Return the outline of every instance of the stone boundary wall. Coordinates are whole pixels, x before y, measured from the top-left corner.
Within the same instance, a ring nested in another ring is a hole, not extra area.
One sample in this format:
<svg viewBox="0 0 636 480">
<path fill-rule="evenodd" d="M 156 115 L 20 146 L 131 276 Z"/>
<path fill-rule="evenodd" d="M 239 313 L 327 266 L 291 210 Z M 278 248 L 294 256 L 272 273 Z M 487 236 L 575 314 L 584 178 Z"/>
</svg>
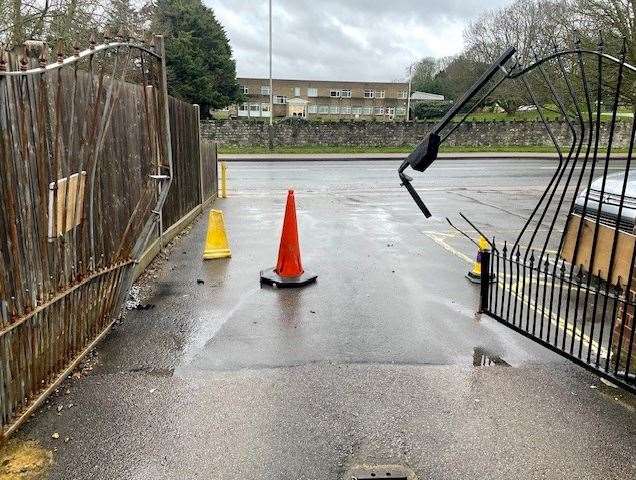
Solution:
<svg viewBox="0 0 636 480">
<path fill-rule="evenodd" d="M 274 146 L 303 146 L 308 145 L 361 147 L 390 146 L 410 146 L 417 145 L 432 127 L 434 123 L 378 122 L 344 121 L 338 122 L 290 122 L 284 121 L 272 125 L 272 142 Z M 462 124 L 444 143 L 450 146 L 475 147 L 496 146 L 552 146 L 551 141 L 544 125 L 540 122 L 518 122 L 472 122 Z M 229 119 L 230 120 L 201 120 L 201 137 L 217 142 L 221 146 L 256 146 L 267 147 L 269 143 L 269 125 L 262 121 Z M 565 150 L 571 142 L 571 133 L 567 123 L 563 121 L 549 123 L 552 132 Z M 615 145 L 624 148 L 628 146 L 631 124 L 628 120 L 617 123 L 615 131 Z M 603 124 L 603 138 L 607 135 L 609 124 Z"/>
</svg>

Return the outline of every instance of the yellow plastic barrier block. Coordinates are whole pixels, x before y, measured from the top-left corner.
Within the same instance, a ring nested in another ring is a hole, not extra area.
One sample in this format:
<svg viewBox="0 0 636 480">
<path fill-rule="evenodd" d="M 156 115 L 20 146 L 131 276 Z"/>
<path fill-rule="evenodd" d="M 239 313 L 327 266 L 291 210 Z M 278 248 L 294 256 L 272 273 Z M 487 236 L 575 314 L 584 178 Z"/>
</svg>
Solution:
<svg viewBox="0 0 636 480">
<path fill-rule="evenodd" d="M 224 223 L 223 211 L 212 209 L 209 214 L 208 227 L 203 258 L 205 260 L 231 257 L 231 253 Z"/>
</svg>

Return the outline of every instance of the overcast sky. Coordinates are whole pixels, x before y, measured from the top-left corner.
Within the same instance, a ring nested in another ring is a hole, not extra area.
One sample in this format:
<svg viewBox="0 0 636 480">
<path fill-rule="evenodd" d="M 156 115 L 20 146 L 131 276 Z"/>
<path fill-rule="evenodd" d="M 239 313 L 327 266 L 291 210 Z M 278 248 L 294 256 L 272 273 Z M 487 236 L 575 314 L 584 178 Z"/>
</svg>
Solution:
<svg viewBox="0 0 636 480">
<path fill-rule="evenodd" d="M 487 9 L 496 8 L 510 0 L 273 0 L 273 76 L 279 78 L 330 80 L 357 80 L 390 81 L 405 78 L 409 64 L 424 56 L 445 56 L 458 53 L 462 48 L 462 31 L 467 22 Z M 268 45 L 268 0 L 203 0 L 205 4 L 213 8 L 217 17 L 226 29 L 237 64 L 238 76 L 264 77 L 268 75 L 267 51 Z"/>
</svg>

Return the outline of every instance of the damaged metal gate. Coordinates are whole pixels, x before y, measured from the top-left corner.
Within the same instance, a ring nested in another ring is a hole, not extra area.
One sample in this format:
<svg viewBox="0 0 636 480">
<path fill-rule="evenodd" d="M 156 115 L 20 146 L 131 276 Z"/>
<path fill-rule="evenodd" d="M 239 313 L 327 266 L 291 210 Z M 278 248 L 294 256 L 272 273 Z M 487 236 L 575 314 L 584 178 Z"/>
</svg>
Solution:
<svg viewBox="0 0 636 480">
<path fill-rule="evenodd" d="M 632 160 L 636 127 L 634 116 L 636 93 L 636 68 L 626 62 L 625 43 L 617 57 L 605 52 L 602 44 L 591 50 L 578 44 L 569 49 L 554 51 L 525 65 L 516 60 L 514 48 L 505 52 L 441 121 L 398 170 L 402 181 L 426 217 L 430 214 L 405 173 L 407 166 L 422 172 L 436 159 L 439 146 L 461 125 L 475 108 L 488 104 L 496 105 L 497 93 L 504 90 L 508 96 L 517 94 L 524 109 L 536 112 L 554 146 L 557 157 L 553 174 L 534 209 L 514 238 L 489 240 L 490 250 L 482 253 L 481 311 L 576 363 L 632 390 L 636 390 L 636 356 L 634 337 L 635 275 L 636 171 L 632 176 Z M 560 123 L 548 122 L 548 115 L 560 116 Z"/>
<path fill-rule="evenodd" d="M 118 318 L 119 307 L 130 286 L 135 265 L 154 230 L 172 179 L 172 161 L 163 37 L 156 37 L 151 45 L 118 36 L 98 45 L 94 40 L 83 50 L 77 45 L 66 55 L 62 48 L 50 49 L 46 44 L 31 42 L 11 52 L 0 51 L 0 438 L 14 430 Z"/>
</svg>

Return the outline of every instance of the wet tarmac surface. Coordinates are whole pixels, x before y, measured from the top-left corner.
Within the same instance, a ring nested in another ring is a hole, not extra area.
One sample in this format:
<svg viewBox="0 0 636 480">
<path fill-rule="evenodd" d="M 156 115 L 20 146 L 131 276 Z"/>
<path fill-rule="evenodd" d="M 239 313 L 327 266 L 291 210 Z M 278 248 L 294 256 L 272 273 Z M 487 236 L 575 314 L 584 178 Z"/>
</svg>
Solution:
<svg viewBox="0 0 636 480">
<path fill-rule="evenodd" d="M 336 479 L 360 464 L 407 465 L 422 479 L 515 478 L 633 478 L 636 473 L 635 397 L 601 383 L 596 377 L 490 319 L 477 314 L 478 288 L 463 278 L 475 255 L 474 246 L 446 224 L 445 215 L 457 220 L 459 210 L 498 238 L 513 238 L 553 172 L 555 162 L 538 160 L 440 161 L 415 182 L 435 217 L 426 221 L 396 179 L 397 162 L 229 163 L 229 198 L 215 203 L 224 212 L 233 258 L 202 263 L 201 254 L 207 219 L 204 215 L 176 245 L 157 277 L 150 310 L 132 311 L 99 347 L 99 361 L 91 373 L 51 400 L 52 408 L 35 416 L 15 438 L 38 440 L 46 449 L 56 448 L 50 478 L 169 478 Z M 295 187 L 304 268 L 319 275 L 317 283 L 299 291 L 259 287 L 259 271 L 275 264 L 286 191 Z M 50 438 L 55 431 L 69 442 Z"/>
</svg>

